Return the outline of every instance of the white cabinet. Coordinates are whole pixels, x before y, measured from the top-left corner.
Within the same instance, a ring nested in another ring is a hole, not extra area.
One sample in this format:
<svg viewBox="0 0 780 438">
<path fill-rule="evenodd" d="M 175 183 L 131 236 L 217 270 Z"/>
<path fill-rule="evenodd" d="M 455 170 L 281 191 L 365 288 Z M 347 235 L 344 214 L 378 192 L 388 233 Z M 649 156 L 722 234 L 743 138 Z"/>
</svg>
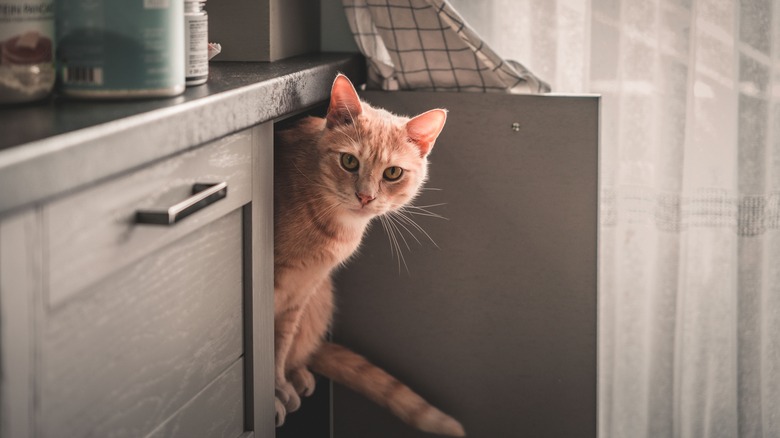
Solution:
<svg viewBox="0 0 780 438">
<path fill-rule="evenodd" d="M 272 124 L 267 122 L 234 134 L 21 211 L 0 218 L 0 362 L 2 373 L 0 392 L 0 434 L 4 437 L 172 437 L 213 436 L 236 437 L 248 432 L 258 437 L 273 436 L 273 327 Z M 171 226 L 137 223 L 137 211 L 162 210 L 192 198 L 195 184 L 226 183 L 226 190 L 194 205 L 197 211 Z"/>
</svg>

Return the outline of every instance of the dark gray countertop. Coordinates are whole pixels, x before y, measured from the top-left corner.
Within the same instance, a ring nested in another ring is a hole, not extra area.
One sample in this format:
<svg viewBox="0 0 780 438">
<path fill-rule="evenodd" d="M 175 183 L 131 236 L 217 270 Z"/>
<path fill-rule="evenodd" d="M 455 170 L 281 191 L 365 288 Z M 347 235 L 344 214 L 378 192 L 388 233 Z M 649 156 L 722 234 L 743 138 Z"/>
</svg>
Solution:
<svg viewBox="0 0 780 438">
<path fill-rule="evenodd" d="M 354 54 L 323 53 L 301 56 L 271 63 L 211 63 L 209 80 L 205 85 L 188 88 L 183 95 L 165 99 L 113 101 L 80 101 L 54 97 L 42 102 L 18 106 L 0 107 L 0 214 L 28 206 L 65 192 L 218 138 L 233 132 L 301 110 L 326 100 L 335 74 L 340 71 L 359 83 L 363 82 L 365 66 L 361 57 Z"/>
</svg>

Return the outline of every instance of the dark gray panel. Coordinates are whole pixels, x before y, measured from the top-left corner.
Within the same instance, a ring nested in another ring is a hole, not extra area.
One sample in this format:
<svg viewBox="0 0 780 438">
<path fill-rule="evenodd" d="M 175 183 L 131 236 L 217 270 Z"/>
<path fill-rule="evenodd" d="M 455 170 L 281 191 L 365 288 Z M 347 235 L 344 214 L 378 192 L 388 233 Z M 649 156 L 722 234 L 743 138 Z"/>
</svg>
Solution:
<svg viewBox="0 0 780 438">
<path fill-rule="evenodd" d="M 320 10 L 319 1 L 301 0 L 221 0 L 206 4 L 209 15 L 209 40 L 222 43 L 223 51 L 217 59 L 221 61 L 275 61 L 294 56 L 318 51 L 320 42 Z"/>
<path fill-rule="evenodd" d="M 209 41 L 221 43 L 222 51 L 215 59 L 219 61 L 270 61 L 271 42 L 269 38 L 270 26 L 270 0 L 220 0 L 207 3 L 207 9 L 209 16 Z"/>
<path fill-rule="evenodd" d="M 357 53 L 359 50 L 352 34 L 344 11 L 344 7 L 341 0 L 320 0 L 320 50 L 326 52 L 348 52 Z"/>
<path fill-rule="evenodd" d="M 416 205 L 447 203 L 430 210 L 450 220 L 415 216 L 415 220 L 428 232 L 439 248 L 415 231 L 419 244 L 407 234 L 410 252 L 401 241 L 409 273 L 393 259 L 382 227 L 376 224 L 368 235 L 360 257 L 339 275 L 335 339 L 366 355 L 463 423 L 469 437 L 596 437 L 596 341 L 598 118 L 598 97 L 525 96 L 455 93 L 369 93 L 363 94 L 367 100 L 399 113 L 418 113 L 434 107 L 450 108 L 447 125 L 431 156 L 430 188 L 417 200 Z M 333 397 L 334 438 L 423 437 L 369 402 L 336 385 Z"/>
<path fill-rule="evenodd" d="M 270 0 L 270 60 L 274 61 L 298 55 L 319 51 L 320 41 L 320 2 L 308 0 Z"/>
</svg>

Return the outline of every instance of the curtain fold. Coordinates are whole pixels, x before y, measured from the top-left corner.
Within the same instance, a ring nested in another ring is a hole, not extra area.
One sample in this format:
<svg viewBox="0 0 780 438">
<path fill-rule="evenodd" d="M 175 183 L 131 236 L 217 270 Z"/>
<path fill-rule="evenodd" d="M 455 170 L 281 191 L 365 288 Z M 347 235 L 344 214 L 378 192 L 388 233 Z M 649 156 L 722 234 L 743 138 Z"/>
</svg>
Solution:
<svg viewBox="0 0 780 438">
<path fill-rule="evenodd" d="M 780 0 L 490 0 L 486 1 L 450 0 L 451 4 L 485 42 L 503 57 L 517 59 L 548 81 L 556 92 L 593 92 L 602 94 L 599 316 L 599 434 L 601 438 L 712 437 L 780 437 Z"/>
<path fill-rule="evenodd" d="M 593 0 L 589 2 L 525 0 L 495 1 L 473 18 L 462 10 L 463 15 L 497 52 L 520 59 L 530 68 L 550 80 L 553 91 L 602 93 L 599 360 L 599 428 L 601 437 L 780 437 L 780 167 L 780 1 L 691 0 L 665 1 Z M 515 40 L 503 39 L 498 31 L 514 25 Z M 476 8 L 464 0 L 452 0 L 457 9 Z"/>
</svg>

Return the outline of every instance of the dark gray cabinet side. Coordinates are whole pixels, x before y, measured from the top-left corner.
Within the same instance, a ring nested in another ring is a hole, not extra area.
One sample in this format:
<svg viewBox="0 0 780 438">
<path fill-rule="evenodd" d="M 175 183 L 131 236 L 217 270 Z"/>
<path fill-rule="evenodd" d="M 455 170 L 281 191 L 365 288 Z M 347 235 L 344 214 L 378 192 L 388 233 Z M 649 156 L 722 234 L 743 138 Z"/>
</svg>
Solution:
<svg viewBox="0 0 780 438">
<path fill-rule="evenodd" d="M 406 214 L 424 228 L 436 245 L 405 219 L 397 218 L 398 247 L 393 248 L 378 223 L 368 233 L 359 257 L 338 275 L 334 339 L 356 350 L 408 384 L 430 402 L 461 421 L 470 437 L 596 437 L 596 356 L 598 169 L 598 97 L 528 96 L 468 93 L 363 93 L 363 97 L 370 102 L 398 113 L 415 114 L 436 107 L 449 108 L 448 122 L 431 155 L 429 187 L 414 204 L 447 219 L 429 217 L 424 210 L 409 209 Z M 430 437 L 411 429 L 362 397 L 334 384 L 332 408 L 333 438 L 393 438 Z M 399 248 L 405 260 L 396 260 Z"/>
</svg>

